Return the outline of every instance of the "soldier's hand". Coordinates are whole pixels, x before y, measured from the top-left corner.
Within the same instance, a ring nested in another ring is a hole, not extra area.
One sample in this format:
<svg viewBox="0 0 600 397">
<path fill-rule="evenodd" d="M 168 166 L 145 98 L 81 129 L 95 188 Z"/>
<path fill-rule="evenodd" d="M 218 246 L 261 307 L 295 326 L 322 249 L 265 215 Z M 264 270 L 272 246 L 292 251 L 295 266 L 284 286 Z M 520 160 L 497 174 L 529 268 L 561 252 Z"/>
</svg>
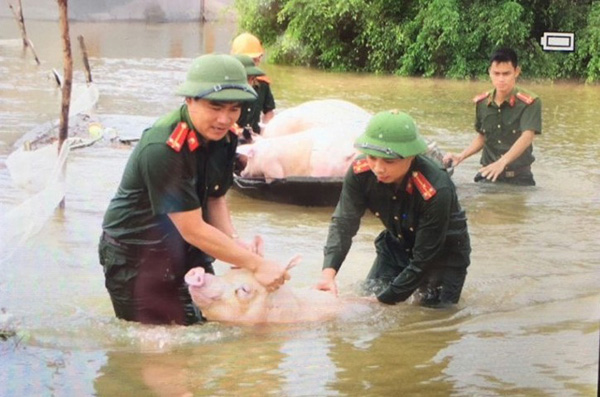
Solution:
<svg viewBox="0 0 600 397">
<path fill-rule="evenodd" d="M 458 155 L 449 152 L 444 155 L 443 160 L 443 164 L 445 168 L 455 167 L 461 163 L 463 159 Z"/>
<path fill-rule="evenodd" d="M 317 283 L 314 288 L 318 290 L 330 292 L 337 296 L 338 292 L 337 285 L 335 281 L 335 276 L 336 272 L 332 269 L 324 269 L 321 278 Z"/>
<path fill-rule="evenodd" d="M 285 283 L 285 281 L 289 280 L 291 277 L 285 268 L 272 261 L 263 260 L 259 265 L 254 272 L 254 274 L 258 282 L 262 284 L 270 293 L 276 290 Z"/>
<path fill-rule="evenodd" d="M 480 173 L 482 177 L 493 182 L 495 182 L 499 176 L 503 173 L 506 167 L 505 163 L 501 158 L 495 162 L 483 167 L 479 169 L 479 173 Z"/>
</svg>

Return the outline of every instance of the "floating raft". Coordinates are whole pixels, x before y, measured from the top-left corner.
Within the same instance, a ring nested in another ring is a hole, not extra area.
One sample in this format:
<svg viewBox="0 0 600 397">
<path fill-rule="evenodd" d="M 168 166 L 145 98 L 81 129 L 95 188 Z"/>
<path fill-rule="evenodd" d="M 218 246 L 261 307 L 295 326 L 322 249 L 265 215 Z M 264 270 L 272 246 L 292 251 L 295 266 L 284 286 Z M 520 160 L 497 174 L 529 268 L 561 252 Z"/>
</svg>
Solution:
<svg viewBox="0 0 600 397">
<path fill-rule="evenodd" d="M 268 183 L 262 178 L 244 178 L 234 173 L 234 180 L 233 189 L 248 197 L 269 201 L 288 204 L 304 206 L 335 206 L 339 198 L 342 187 L 343 177 L 290 177 L 282 179 L 276 179 Z"/>
</svg>

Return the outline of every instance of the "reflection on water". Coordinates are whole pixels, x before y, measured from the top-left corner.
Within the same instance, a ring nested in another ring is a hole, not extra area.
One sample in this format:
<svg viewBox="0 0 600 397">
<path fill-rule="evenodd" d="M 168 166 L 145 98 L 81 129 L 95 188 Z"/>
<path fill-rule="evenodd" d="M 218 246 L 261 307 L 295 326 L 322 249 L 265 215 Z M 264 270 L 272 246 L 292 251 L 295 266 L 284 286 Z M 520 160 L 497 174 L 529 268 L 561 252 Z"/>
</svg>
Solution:
<svg viewBox="0 0 600 397">
<path fill-rule="evenodd" d="M 600 101 L 600 88 L 559 83 L 526 84 L 543 98 L 544 134 L 536 139 L 534 171 L 539 186 L 532 188 L 473 184 L 478 161 L 473 157 L 456 169 L 454 177 L 463 207 L 467 210 L 473 247 L 472 262 L 461 303 L 451 310 L 438 311 L 403 304 L 388 308 L 376 305 L 326 323 L 291 326 L 238 327 L 214 323 L 195 327 L 148 327 L 114 320 L 95 251 L 103 212 L 112 197 L 131 148 L 100 145 L 71 152 L 68 163 L 66 210 L 56 212 L 39 233 L 17 248 L 8 261 L 0 252 L 0 319 L 17 331 L 17 336 L 0 343 L 0 379 L 5 395 L 183 395 L 186 391 L 196 395 L 549 395 L 564 396 L 595 395 L 598 366 L 598 294 L 600 254 L 596 242 L 600 229 L 600 172 L 597 167 L 600 139 L 596 132 L 595 107 Z M 156 117 L 181 103 L 172 93 L 183 78 L 192 56 L 215 50 L 225 52 L 236 27 L 228 25 L 166 24 L 72 24 L 72 35 L 84 34 L 91 59 L 92 73 L 101 95 L 97 110 L 99 114 Z M 272 79 L 279 109 L 317 98 L 344 98 L 372 111 L 396 107 L 412 113 L 424 134 L 446 150 L 461 150 L 473 139 L 471 97 L 488 88 L 487 82 L 467 82 L 321 72 L 309 69 L 263 65 Z M 58 28 L 51 22 L 35 22 L 27 26 L 43 64 L 40 68 L 15 45 L 0 41 L 0 214 L 16 208 L 29 196 L 13 185 L 4 164 L 20 135 L 58 117 L 59 93 L 48 76 L 51 68 L 60 68 L 60 45 L 51 33 Z M 238 231 L 244 236 L 263 235 L 268 256 L 285 263 L 295 252 L 303 255 L 303 263 L 293 270 L 293 286 L 311 286 L 319 275 L 324 241 L 332 208 L 307 208 L 257 201 L 232 191 L 228 197 Z M 374 257 L 373 240 L 381 229 L 377 219 L 367 216 L 338 279 L 345 299 L 354 297 L 353 287 L 364 278 Z M 0 39 L 19 37 L 10 20 L 1 22 Z M 82 67 L 76 63 L 75 82 L 84 82 Z M 218 273 L 226 267 L 217 263 Z"/>
</svg>

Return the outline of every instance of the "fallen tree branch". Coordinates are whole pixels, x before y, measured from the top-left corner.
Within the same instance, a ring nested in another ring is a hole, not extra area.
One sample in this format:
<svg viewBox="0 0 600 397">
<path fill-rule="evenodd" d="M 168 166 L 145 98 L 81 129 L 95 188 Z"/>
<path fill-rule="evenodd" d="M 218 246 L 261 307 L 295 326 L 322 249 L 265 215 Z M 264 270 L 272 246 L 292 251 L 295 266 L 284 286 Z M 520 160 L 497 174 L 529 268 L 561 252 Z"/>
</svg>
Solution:
<svg viewBox="0 0 600 397">
<path fill-rule="evenodd" d="M 22 8 L 21 0 L 18 0 L 18 10 L 15 10 L 12 5 L 13 4 L 8 3 L 9 6 L 20 29 L 23 43 L 23 48 L 25 49 L 30 48 L 35 60 L 38 65 L 42 64 L 41 63 L 36 53 L 33 45 L 30 39 L 28 38 L 25 26 Z"/>
</svg>

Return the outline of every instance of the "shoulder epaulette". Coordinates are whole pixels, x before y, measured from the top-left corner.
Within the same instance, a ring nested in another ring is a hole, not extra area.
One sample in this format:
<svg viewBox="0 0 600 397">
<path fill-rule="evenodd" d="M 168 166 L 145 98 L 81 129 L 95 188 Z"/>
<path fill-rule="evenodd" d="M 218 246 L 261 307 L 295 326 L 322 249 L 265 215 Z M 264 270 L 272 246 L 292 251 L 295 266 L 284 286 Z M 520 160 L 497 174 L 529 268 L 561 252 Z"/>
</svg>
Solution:
<svg viewBox="0 0 600 397">
<path fill-rule="evenodd" d="M 168 139 L 166 143 L 170 147 L 177 152 L 180 152 L 184 144 L 186 140 L 190 151 L 194 151 L 200 146 L 200 142 L 199 142 L 195 132 L 188 127 L 187 123 L 183 122 L 179 122 Z"/>
<path fill-rule="evenodd" d="M 491 92 L 487 92 L 480 94 L 474 97 L 473 100 L 474 103 L 478 103 L 485 99 L 489 97 L 490 93 Z"/>
<path fill-rule="evenodd" d="M 422 196 L 424 200 L 428 200 L 434 196 L 437 192 L 436 190 L 420 171 L 413 171 L 411 178 L 417 188 Z"/>
<path fill-rule="evenodd" d="M 356 174 L 362 173 L 370 170 L 370 166 L 365 158 L 361 158 L 363 159 L 359 159 L 355 160 L 352 166 L 353 168 L 353 172 Z"/>
<path fill-rule="evenodd" d="M 536 98 L 522 92 L 518 92 L 516 95 L 517 98 L 528 105 L 532 104 L 535 100 Z"/>
<path fill-rule="evenodd" d="M 263 76 L 258 76 L 257 75 L 256 80 L 267 83 L 267 84 L 271 84 L 271 81 L 269 77 L 265 75 L 261 75 Z"/>
</svg>

